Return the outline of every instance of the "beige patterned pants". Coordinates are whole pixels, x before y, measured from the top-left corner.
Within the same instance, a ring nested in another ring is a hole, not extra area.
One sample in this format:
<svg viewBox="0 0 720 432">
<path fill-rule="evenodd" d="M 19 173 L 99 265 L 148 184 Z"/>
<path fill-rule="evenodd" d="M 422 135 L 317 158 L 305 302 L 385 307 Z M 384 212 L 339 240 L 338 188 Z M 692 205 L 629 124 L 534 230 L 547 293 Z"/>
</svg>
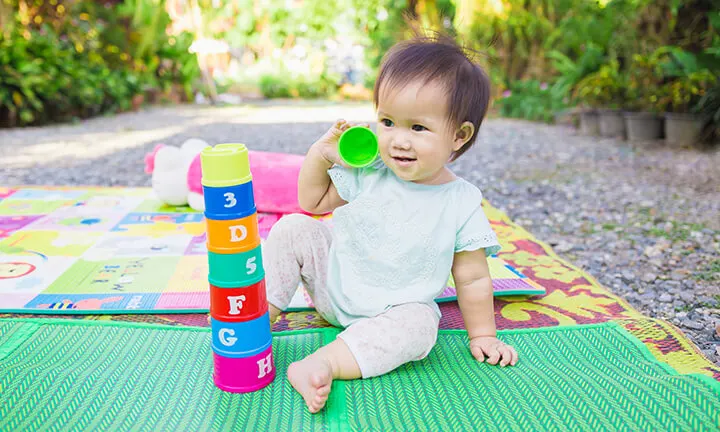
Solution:
<svg viewBox="0 0 720 432">
<path fill-rule="evenodd" d="M 282 311 L 287 308 L 301 280 L 311 297 L 317 311 L 331 324 L 340 327 L 332 309 L 326 283 L 328 259 L 332 238 L 331 231 L 327 224 L 305 215 L 293 214 L 282 217 L 273 227 L 263 247 L 263 260 L 266 276 L 268 302 Z M 396 306 L 377 316 L 356 321 L 337 336 L 346 343 L 359 365 L 363 379 L 384 374 L 406 363 L 423 359 L 429 354 L 437 339 L 439 319 L 431 307 L 422 303 L 410 303 Z"/>
</svg>

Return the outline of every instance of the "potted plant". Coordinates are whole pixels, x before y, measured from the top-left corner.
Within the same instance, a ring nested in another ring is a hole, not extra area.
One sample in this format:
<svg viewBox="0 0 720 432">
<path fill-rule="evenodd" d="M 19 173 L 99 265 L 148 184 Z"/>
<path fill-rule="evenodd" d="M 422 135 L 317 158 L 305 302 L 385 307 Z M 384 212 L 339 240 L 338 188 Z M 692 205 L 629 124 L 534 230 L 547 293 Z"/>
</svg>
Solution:
<svg viewBox="0 0 720 432">
<path fill-rule="evenodd" d="M 662 62 L 658 63 L 665 78 L 664 84 L 660 87 L 657 108 L 665 113 L 665 132 L 666 142 L 676 146 L 689 146 L 698 143 L 701 137 L 705 121 L 702 116 L 694 111 L 705 94 L 717 81 L 717 76 L 711 70 L 711 64 L 703 64 L 704 58 L 676 47 L 667 47 L 659 49 L 662 53 Z"/>
<path fill-rule="evenodd" d="M 701 117 L 705 125 L 704 133 L 702 138 L 708 143 L 717 145 L 720 138 L 720 81 L 716 80 L 715 85 L 706 91 L 705 95 L 701 98 L 695 109 Z"/>
<path fill-rule="evenodd" d="M 578 59 L 574 60 L 563 53 L 558 51 L 552 51 L 547 55 L 552 61 L 552 66 L 558 72 L 559 77 L 552 87 L 552 91 L 558 94 L 569 95 L 569 105 L 574 106 L 579 102 L 582 103 L 575 109 L 571 110 L 571 115 L 579 117 L 579 123 L 581 134 L 592 136 L 599 136 L 599 127 L 598 116 L 596 110 L 590 107 L 582 106 L 583 101 L 579 101 L 572 97 L 572 91 L 583 78 L 592 73 L 597 71 L 604 62 L 604 50 L 592 42 L 588 42 L 583 48 L 583 52 Z"/>
<path fill-rule="evenodd" d="M 657 111 L 658 90 L 662 77 L 658 70 L 657 55 L 646 56 L 635 54 L 628 69 L 626 93 L 626 108 L 629 110 L 623 113 L 628 140 L 635 141 L 656 140 L 662 137 L 663 131 L 663 120 Z"/>
<path fill-rule="evenodd" d="M 658 108 L 665 111 L 665 132 L 666 142 L 676 146 L 690 146 L 699 142 L 701 137 L 705 121 L 702 116 L 693 111 L 708 90 L 717 80 L 716 76 L 710 71 L 705 69 L 671 80 L 661 87 L 658 102 Z"/>
<path fill-rule="evenodd" d="M 593 109 L 585 109 L 580 112 L 580 130 L 583 135 L 596 136 L 600 134 L 599 129 L 599 121 L 597 111 Z"/>
<path fill-rule="evenodd" d="M 614 60 L 604 65 L 596 72 L 588 75 L 579 82 L 575 91 L 575 97 L 586 105 L 597 110 L 599 131 L 601 136 L 610 137 L 625 137 L 625 126 L 622 114 L 619 109 L 622 105 L 624 100 L 624 80 L 619 71 L 619 63 Z"/>
</svg>

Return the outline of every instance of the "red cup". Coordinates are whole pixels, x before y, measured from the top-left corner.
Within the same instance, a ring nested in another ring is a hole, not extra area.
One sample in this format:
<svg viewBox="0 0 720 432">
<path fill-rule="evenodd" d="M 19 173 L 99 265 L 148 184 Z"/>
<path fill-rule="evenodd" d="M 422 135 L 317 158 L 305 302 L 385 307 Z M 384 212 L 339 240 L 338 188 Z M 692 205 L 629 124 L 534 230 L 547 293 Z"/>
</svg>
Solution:
<svg viewBox="0 0 720 432">
<path fill-rule="evenodd" d="M 212 317 L 224 322 L 234 322 L 247 321 L 258 318 L 267 312 L 268 306 L 266 294 L 265 278 L 256 283 L 245 287 L 235 288 L 223 288 L 210 284 L 210 313 Z"/>
</svg>

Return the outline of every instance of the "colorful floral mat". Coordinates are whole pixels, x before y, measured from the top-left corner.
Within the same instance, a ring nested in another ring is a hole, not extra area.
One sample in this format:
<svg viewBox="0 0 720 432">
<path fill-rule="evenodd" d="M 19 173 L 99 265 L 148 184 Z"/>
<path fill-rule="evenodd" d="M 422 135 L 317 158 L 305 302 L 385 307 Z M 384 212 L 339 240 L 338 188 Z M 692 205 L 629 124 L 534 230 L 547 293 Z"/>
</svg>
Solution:
<svg viewBox="0 0 720 432">
<path fill-rule="evenodd" d="M 205 226 L 203 215 L 183 207 L 167 207 L 158 202 L 150 189 L 92 188 L 23 188 L 0 191 L 0 294 L 0 312 L 55 312 L 64 314 L 111 313 L 180 313 L 207 312 L 210 304 Z M 488 260 L 496 295 L 545 294 L 544 288 L 506 263 L 495 255 Z M 300 285 L 290 305 L 290 310 L 312 309 L 312 301 Z M 258 219 L 260 235 L 264 239 L 281 214 L 260 213 Z M 438 302 L 455 300 L 457 295 L 450 279 Z M 332 219 L 328 216 L 320 219 L 329 224 Z"/>
<path fill-rule="evenodd" d="M 680 373 L 700 373 L 720 380 L 720 369 L 704 357 L 699 351 L 677 328 L 666 322 L 645 317 L 624 301 L 601 286 L 589 275 L 555 255 L 551 248 L 511 221 L 504 213 L 485 203 L 485 211 L 504 248 L 497 256 L 532 281 L 546 290 L 547 294 L 541 297 L 516 296 L 495 298 L 496 321 L 499 329 L 531 328 L 596 323 L 616 321 L 647 346 L 651 353 L 659 360 L 671 366 Z M 118 315 L 77 315 L 72 318 L 95 320 L 110 320 L 192 326 L 208 326 L 205 314 Z M 329 326 L 315 311 L 285 312 L 274 325 L 275 331 L 324 327 Z M 455 301 L 440 304 L 442 313 L 441 328 L 448 329 L 463 328 L 462 317 Z M 125 194 L 135 190 L 121 189 Z M 20 316 L 10 314 L 0 316 Z M 0 201 L 0 212 L 3 207 Z"/>
</svg>

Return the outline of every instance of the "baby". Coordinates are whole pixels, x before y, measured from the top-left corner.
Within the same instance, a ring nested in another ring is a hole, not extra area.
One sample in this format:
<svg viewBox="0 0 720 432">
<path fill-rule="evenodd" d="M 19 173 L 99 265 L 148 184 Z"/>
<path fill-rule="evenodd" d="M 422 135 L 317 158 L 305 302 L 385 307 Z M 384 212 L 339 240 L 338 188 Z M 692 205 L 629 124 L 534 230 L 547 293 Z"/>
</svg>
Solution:
<svg viewBox="0 0 720 432">
<path fill-rule="evenodd" d="M 311 217 L 297 214 L 280 218 L 269 234 L 263 252 L 270 316 L 272 323 L 288 305 L 301 280 L 319 312 L 329 323 L 344 329 L 336 340 L 288 367 L 288 379 L 314 414 L 323 408 L 329 396 L 332 381 L 374 377 L 390 372 L 403 364 L 425 358 L 436 343 L 441 312 L 433 300 L 443 291 L 451 271 L 454 278 L 459 306 L 469 335 L 471 353 L 477 360 L 504 366 L 517 364 L 517 351 L 496 338 L 492 286 L 486 257 L 501 249 L 481 206 L 482 195 L 478 188 L 453 174 L 445 165 L 465 153 L 474 143 L 489 102 L 489 78 L 451 39 L 416 39 L 396 45 L 385 55 L 374 90 L 374 103 L 377 110 L 380 158 L 370 167 L 351 170 L 338 156 L 337 141 L 350 124 L 342 119 L 309 148 L 299 175 L 299 203 L 308 213 L 323 214 L 333 211 L 332 227 Z"/>
</svg>

